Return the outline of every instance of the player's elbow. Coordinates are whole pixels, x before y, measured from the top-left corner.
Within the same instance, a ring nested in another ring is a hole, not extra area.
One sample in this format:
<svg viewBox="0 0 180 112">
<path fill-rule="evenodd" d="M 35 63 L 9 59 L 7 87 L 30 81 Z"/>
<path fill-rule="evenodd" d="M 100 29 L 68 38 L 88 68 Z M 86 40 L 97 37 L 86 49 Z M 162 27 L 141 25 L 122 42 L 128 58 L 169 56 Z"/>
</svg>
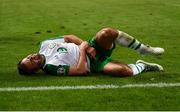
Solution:
<svg viewBox="0 0 180 112">
<path fill-rule="evenodd" d="M 79 69 L 77 70 L 79 75 L 85 75 L 89 72 L 88 71 L 83 69 Z"/>
<path fill-rule="evenodd" d="M 88 72 L 84 71 L 79 71 L 77 72 L 69 73 L 70 76 L 86 76 Z"/>
</svg>

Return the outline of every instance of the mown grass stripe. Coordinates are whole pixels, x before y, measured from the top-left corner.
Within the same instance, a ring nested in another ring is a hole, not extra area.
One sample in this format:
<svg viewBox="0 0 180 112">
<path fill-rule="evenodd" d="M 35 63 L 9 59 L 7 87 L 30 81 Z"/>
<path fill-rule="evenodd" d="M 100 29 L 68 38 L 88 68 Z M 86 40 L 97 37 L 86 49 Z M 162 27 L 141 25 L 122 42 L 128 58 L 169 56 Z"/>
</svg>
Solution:
<svg viewBox="0 0 180 112">
<path fill-rule="evenodd" d="M 120 86 L 118 85 L 90 85 L 74 86 L 47 86 L 31 87 L 14 87 L 0 88 L 0 92 L 4 92 L 19 91 L 38 91 L 53 90 L 69 90 L 84 89 L 109 89 L 124 88 L 141 88 L 154 87 L 158 88 L 156 87 L 180 87 L 180 83 L 148 83 L 146 84 L 129 84 Z"/>
</svg>

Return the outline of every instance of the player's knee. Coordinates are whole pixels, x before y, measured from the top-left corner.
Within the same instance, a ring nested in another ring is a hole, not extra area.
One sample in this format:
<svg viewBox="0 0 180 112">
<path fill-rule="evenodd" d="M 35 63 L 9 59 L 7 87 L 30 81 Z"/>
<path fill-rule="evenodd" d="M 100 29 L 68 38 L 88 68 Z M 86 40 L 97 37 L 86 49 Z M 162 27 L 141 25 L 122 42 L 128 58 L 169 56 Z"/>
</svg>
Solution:
<svg viewBox="0 0 180 112">
<path fill-rule="evenodd" d="M 116 30 L 112 28 L 103 28 L 102 30 L 97 33 L 97 37 L 106 38 L 112 38 L 112 39 L 117 37 L 118 35 L 118 34 L 117 30 Z"/>
</svg>

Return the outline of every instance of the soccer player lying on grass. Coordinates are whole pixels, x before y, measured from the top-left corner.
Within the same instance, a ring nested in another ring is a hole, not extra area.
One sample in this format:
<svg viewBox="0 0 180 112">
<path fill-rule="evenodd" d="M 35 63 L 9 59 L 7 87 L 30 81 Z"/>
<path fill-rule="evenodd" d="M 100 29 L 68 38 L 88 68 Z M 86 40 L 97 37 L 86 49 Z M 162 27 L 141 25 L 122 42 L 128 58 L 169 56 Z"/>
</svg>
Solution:
<svg viewBox="0 0 180 112">
<path fill-rule="evenodd" d="M 163 66 L 153 63 L 149 63 L 142 60 L 138 60 L 135 64 L 125 64 L 115 61 L 111 60 L 111 53 L 115 47 L 115 43 L 122 46 L 134 49 L 141 54 L 160 55 L 165 52 L 163 48 L 155 47 L 148 46 L 141 43 L 136 39 L 129 35 L 124 32 L 115 29 L 109 28 L 105 28 L 97 32 L 96 36 L 87 42 L 82 40 L 74 35 L 65 35 L 59 38 L 48 40 L 43 41 L 40 48 L 39 53 L 29 55 L 23 59 L 18 63 L 18 70 L 20 74 L 24 74 L 28 75 L 36 72 L 41 69 L 45 72 L 49 74 L 56 75 L 85 75 L 89 73 L 95 73 L 93 72 L 99 73 L 110 74 L 116 76 L 131 76 L 139 74 L 144 71 L 163 71 Z"/>
</svg>

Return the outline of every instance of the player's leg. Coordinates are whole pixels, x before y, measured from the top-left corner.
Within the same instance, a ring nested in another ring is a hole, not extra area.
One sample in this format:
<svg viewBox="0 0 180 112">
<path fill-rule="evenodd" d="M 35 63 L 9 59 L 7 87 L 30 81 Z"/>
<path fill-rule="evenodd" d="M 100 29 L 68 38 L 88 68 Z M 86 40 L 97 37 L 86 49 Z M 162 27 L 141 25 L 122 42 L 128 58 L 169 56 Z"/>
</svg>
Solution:
<svg viewBox="0 0 180 112">
<path fill-rule="evenodd" d="M 163 52 L 164 54 L 164 49 L 159 47 L 154 47 L 147 45 L 144 44 L 139 41 L 133 37 L 126 33 L 122 31 L 118 31 L 118 35 L 119 34 L 116 40 L 116 42 L 120 45 L 124 47 L 127 47 L 133 49 L 137 51 L 141 54 L 146 54 L 161 55 Z"/>
<path fill-rule="evenodd" d="M 96 42 L 100 47 L 101 47 L 105 49 L 109 49 L 113 48 L 113 45 L 115 41 L 119 34 L 119 33 L 116 29 L 108 28 L 104 28 L 102 29 L 98 32 L 96 34 L 96 38 L 95 36 Z"/>
<path fill-rule="evenodd" d="M 108 74 L 115 76 L 119 76 L 124 77 L 129 76 L 133 76 L 133 71 L 128 65 L 116 62 L 111 61 L 111 62 L 108 63 L 104 66 L 103 73 Z"/>
<path fill-rule="evenodd" d="M 118 62 L 114 62 L 112 61 L 108 63 L 104 66 L 103 72 L 106 74 L 110 74 L 116 76 L 121 76 L 121 77 L 137 75 L 145 71 L 145 72 L 150 71 L 163 71 L 163 67 L 162 66 L 155 63 L 152 63 L 146 62 L 142 60 L 139 60 L 135 63 L 137 64 L 123 64 Z"/>
<path fill-rule="evenodd" d="M 120 45 L 124 47 L 127 47 L 133 49 L 137 51 L 141 54 L 148 54 L 159 55 L 163 53 L 164 53 L 164 49 L 159 47 L 153 47 L 145 45 L 133 37 L 122 31 L 116 30 L 117 29 L 108 28 L 104 28 L 98 32 L 97 33 L 95 38 L 98 45 L 103 48 L 107 49 L 111 49 L 113 47 L 113 43 L 115 42 Z"/>
</svg>

